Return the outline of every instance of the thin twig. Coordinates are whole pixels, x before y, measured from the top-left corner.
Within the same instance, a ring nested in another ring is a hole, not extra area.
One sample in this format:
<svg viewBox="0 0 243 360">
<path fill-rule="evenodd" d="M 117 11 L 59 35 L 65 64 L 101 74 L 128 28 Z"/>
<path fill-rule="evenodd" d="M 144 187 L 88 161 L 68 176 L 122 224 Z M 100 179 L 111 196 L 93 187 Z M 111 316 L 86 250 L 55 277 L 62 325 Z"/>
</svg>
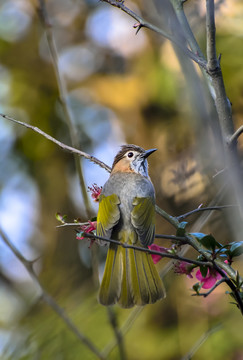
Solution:
<svg viewBox="0 0 243 360">
<path fill-rule="evenodd" d="M 189 45 L 193 53 L 198 55 L 202 60 L 206 62 L 206 60 L 202 51 L 196 39 L 188 22 L 184 10 L 183 5 L 184 2 L 180 0 L 169 0 L 172 4 L 179 22 L 183 31 L 185 38 Z"/>
<path fill-rule="evenodd" d="M 174 241 L 177 241 L 183 244 L 187 244 L 187 241 L 185 237 L 181 237 L 173 235 L 161 234 L 155 234 L 155 238 L 162 239 L 166 239 Z M 77 227 L 85 225 L 89 225 L 89 222 L 85 222 L 81 223 L 82 222 L 78 222 L 74 223 L 64 223 L 60 225 L 57 225 L 56 228 L 64 227 L 68 226 L 72 227 L 75 226 Z"/>
<path fill-rule="evenodd" d="M 187 239 L 188 240 L 188 244 L 191 246 L 198 252 L 202 255 L 203 255 L 205 259 L 207 259 L 210 263 L 212 260 L 212 255 L 211 251 L 208 251 L 198 240 L 196 236 L 192 233 L 187 233 L 187 231 L 184 235 Z M 223 260 L 223 259 L 218 258 L 214 260 L 214 264 L 216 265 L 217 264 L 222 270 L 223 268 L 222 273 L 224 274 L 223 270 L 228 274 L 231 278 L 236 279 L 236 271 L 229 266 L 229 264 L 225 263 Z"/>
<path fill-rule="evenodd" d="M 148 254 L 160 255 L 161 257 L 170 258 L 175 260 L 182 261 L 200 266 L 205 266 L 212 267 L 212 263 L 210 261 L 206 262 L 191 259 L 180 256 L 176 254 L 173 254 L 165 252 L 161 252 L 142 247 L 137 246 L 133 245 L 130 245 L 126 243 L 121 242 L 117 240 L 111 239 L 104 237 L 95 235 L 91 233 L 82 233 L 83 238 L 91 238 L 101 240 L 121 246 L 125 248 L 136 250 L 143 252 L 150 253 Z"/>
<path fill-rule="evenodd" d="M 87 159 L 104 169 L 108 172 L 110 173 L 111 172 L 111 168 L 106 164 L 95 157 L 75 148 L 65 144 L 57 140 L 43 131 L 37 127 L 21 121 L 15 119 L 9 116 L 2 113 L 0 113 L 0 116 L 8 120 L 18 124 L 32 130 L 33 131 L 41 135 L 50 141 L 51 141 L 63 149 L 71 153 L 74 153 Z M 156 212 L 160 215 L 170 223 L 176 228 L 178 227 L 179 223 L 179 222 L 176 217 L 174 217 L 170 215 L 158 206 L 156 204 L 155 208 Z"/>
<path fill-rule="evenodd" d="M 180 220 L 184 219 L 189 216 L 199 212 L 205 211 L 209 211 L 220 210 L 218 211 L 225 209 L 231 208 L 238 207 L 238 205 L 224 205 L 220 206 L 215 206 L 203 207 L 205 208 L 200 207 L 191 211 L 186 213 L 176 217 L 178 218 L 176 219 Z"/>
<path fill-rule="evenodd" d="M 36 274 L 33 269 L 33 261 L 28 261 L 15 246 L 8 238 L 4 232 L 0 227 L 0 235 L 3 241 L 10 249 L 19 260 L 24 266 L 27 270 L 34 282 L 39 288 L 41 292 L 41 296 L 44 302 L 49 305 L 64 322 L 71 331 L 75 334 L 77 338 L 93 352 L 99 359 L 104 360 L 103 356 L 93 343 L 82 333 L 78 329 L 65 312 L 55 301 L 52 297 L 45 289 L 41 284 Z"/>
<path fill-rule="evenodd" d="M 186 355 L 185 354 L 181 360 L 190 360 L 192 359 L 194 355 L 198 350 L 210 336 L 221 329 L 222 325 L 220 324 L 219 324 L 205 332 L 194 345 Z"/>
<path fill-rule="evenodd" d="M 229 177 L 228 181 L 239 206 L 239 211 L 242 218 L 243 216 L 243 196 L 242 185 L 243 179 L 239 156 L 236 141 L 230 142 L 229 141 L 235 133 L 233 120 L 232 117 L 232 113 L 231 104 L 227 96 L 226 92 L 221 68 L 216 56 L 215 37 L 214 1 L 215 0 L 207 0 L 206 3 L 207 41 L 208 63 L 207 68 L 212 80 L 212 85 L 215 91 L 215 103 L 218 115 L 224 147 L 225 163 Z M 243 230 L 243 228 L 240 223 L 238 228 L 235 231 L 237 234 Z"/>
<path fill-rule="evenodd" d="M 63 149 L 71 153 L 76 154 L 85 158 L 98 165 L 102 168 L 109 172 L 111 171 L 111 168 L 103 162 L 98 159 L 97 158 L 77 149 L 67 145 L 57 140 L 43 131 L 37 127 L 24 122 L 22 122 L 11 117 L 7 115 L 0 113 L 0 116 L 6 119 L 16 123 L 20 125 L 30 129 L 41 135 L 50 141 L 51 141 Z"/>
<path fill-rule="evenodd" d="M 188 244 L 186 237 L 182 237 L 173 235 L 161 234 L 155 234 L 155 238 L 162 239 L 166 239 L 178 242 L 181 244 Z"/>
<path fill-rule="evenodd" d="M 120 328 L 119 330 L 123 337 L 129 331 L 133 325 L 135 321 L 141 313 L 145 308 L 146 307 L 140 306 L 136 306 L 138 307 L 134 307 L 123 324 Z M 105 347 L 102 352 L 103 355 L 105 359 L 107 359 L 112 350 L 116 347 L 117 343 L 116 340 L 112 339 Z"/>
<path fill-rule="evenodd" d="M 215 284 L 208 292 L 200 293 L 192 294 L 192 296 L 201 296 L 206 297 L 212 293 L 219 285 L 227 281 L 225 280 L 227 279 L 223 278 L 221 279 L 215 283 Z"/>
<path fill-rule="evenodd" d="M 77 222 L 78 223 L 64 223 L 60 225 L 57 225 L 56 228 L 59 228 L 68 226 L 69 227 L 74 226 L 78 227 L 77 226 L 87 225 L 90 223 L 86 222 L 81 223 Z"/>
<path fill-rule="evenodd" d="M 111 171 L 111 167 L 110 167 L 106 164 L 95 157 L 73 147 L 67 145 L 57 140 L 43 131 L 37 127 L 21 121 L 15 119 L 9 116 L 2 113 L 0 113 L 0 116 L 8 120 L 18 124 L 32 130 L 37 133 L 38 133 L 50 141 L 51 141 L 63 149 L 71 153 L 77 154 L 89 160 L 104 169 L 108 172 L 110 173 Z M 179 223 L 179 222 L 176 217 L 171 216 L 157 205 L 155 205 L 155 209 L 157 213 L 170 223 L 176 228 L 178 227 Z"/>
<path fill-rule="evenodd" d="M 184 2 L 186 1 L 176 0 L 169 0 L 172 4 L 178 20 L 181 26 L 184 35 L 186 40 L 188 43 L 193 53 L 197 54 L 199 58 L 200 58 L 207 63 L 206 59 L 195 37 L 188 21 L 186 15 L 184 11 Z M 207 69 L 203 67 L 201 67 L 202 72 L 208 86 L 211 95 L 214 100 L 215 98 L 215 92 L 213 88 L 212 87 L 211 78 L 207 71 Z"/>
<path fill-rule="evenodd" d="M 239 156 L 236 141 L 230 142 L 229 141 L 235 133 L 234 129 L 234 125 L 232 117 L 232 113 L 231 104 L 227 96 L 220 64 L 216 56 L 215 35 L 214 0 L 207 0 L 206 3 L 207 41 L 208 63 L 207 68 L 212 80 L 212 85 L 215 91 L 215 103 L 218 115 L 224 147 L 225 154 L 225 166 L 228 170 L 229 180 L 230 186 L 239 205 L 239 211 L 242 218 L 243 216 L 243 196 L 242 185 L 243 179 Z M 241 229 L 237 228 L 236 231 L 238 233 L 243 230 L 241 225 Z"/>
<path fill-rule="evenodd" d="M 124 5 L 124 1 L 114 0 L 102 0 L 102 1 L 107 3 L 122 10 L 122 11 L 126 13 L 137 21 L 139 23 L 134 25 L 139 30 L 143 27 L 151 30 L 161 35 L 176 45 L 190 58 L 203 68 L 206 69 L 207 64 L 205 60 L 200 58 L 199 56 L 195 54 L 191 51 L 182 43 L 176 39 L 173 35 L 169 34 L 163 30 L 150 23 L 146 21 L 141 17 L 133 11 Z"/>
<path fill-rule="evenodd" d="M 107 307 L 108 316 L 112 327 L 116 338 L 116 343 L 118 347 L 120 356 L 120 360 L 126 360 L 125 350 L 124 346 L 123 335 L 121 331 L 118 326 L 117 321 L 117 317 L 115 313 L 113 308 L 109 307 Z"/>
<path fill-rule="evenodd" d="M 243 132 L 243 125 L 241 126 L 240 126 L 230 138 L 228 142 L 230 143 L 228 144 L 231 144 L 236 141 Z"/>
<path fill-rule="evenodd" d="M 222 277 L 225 278 L 225 281 L 232 291 L 238 304 L 238 306 L 243 316 L 243 302 L 239 291 L 228 276 L 227 277 L 227 273 L 232 279 L 236 280 L 237 276 L 237 272 L 228 264 L 226 264 L 223 260 L 223 259 L 218 258 L 213 260 L 213 266 Z M 209 262 L 212 261 L 211 256 L 212 258 L 211 252 L 208 252 L 203 246 L 196 238 L 193 234 L 186 233 L 185 235 L 187 238 L 190 245 L 207 259 Z"/>
<path fill-rule="evenodd" d="M 179 224 L 179 222 L 176 217 L 174 217 L 170 215 L 165 211 L 162 209 L 157 205 L 155 205 L 155 209 L 157 213 L 161 216 L 172 225 L 176 228 L 178 228 Z"/>
<path fill-rule="evenodd" d="M 206 19 L 207 39 L 207 70 L 210 72 L 208 73 L 213 72 L 217 69 L 219 65 L 216 53 L 216 44 L 215 33 L 216 35 L 215 19 L 214 12 L 215 14 L 214 5 L 214 0 L 206 0 L 206 12 L 207 14 Z"/>
<path fill-rule="evenodd" d="M 237 305 L 240 310 L 242 315 L 243 315 L 243 303 L 240 291 L 239 290 L 234 284 L 231 280 L 222 269 L 216 262 L 215 260 L 214 263 L 214 267 L 220 275 L 224 278 L 225 282 L 229 287 L 234 295 L 236 302 L 237 300 Z"/>
</svg>

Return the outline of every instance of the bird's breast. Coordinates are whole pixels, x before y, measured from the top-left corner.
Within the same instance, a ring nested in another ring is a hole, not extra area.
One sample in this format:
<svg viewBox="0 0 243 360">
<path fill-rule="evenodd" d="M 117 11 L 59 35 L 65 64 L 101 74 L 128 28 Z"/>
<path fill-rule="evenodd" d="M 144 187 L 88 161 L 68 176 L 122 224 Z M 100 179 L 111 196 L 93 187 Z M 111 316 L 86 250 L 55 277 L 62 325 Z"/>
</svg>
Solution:
<svg viewBox="0 0 243 360">
<path fill-rule="evenodd" d="M 112 174 L 104 186 L 102 192 L 106 196 L 115 194 L 119 197 L 120 203 L 119 207 L 121 215 L 119 227 L 122 226 L 122 228 L 131 228 L 131 213 L 134 207 L 133 202 L 135 197 L 151 197 L 155 202 L 155 196 L 154 189 L 153 185 L 149 179 L 139 174 L 133 173 L 127 173 L 117 172 Z"/>
</svg>

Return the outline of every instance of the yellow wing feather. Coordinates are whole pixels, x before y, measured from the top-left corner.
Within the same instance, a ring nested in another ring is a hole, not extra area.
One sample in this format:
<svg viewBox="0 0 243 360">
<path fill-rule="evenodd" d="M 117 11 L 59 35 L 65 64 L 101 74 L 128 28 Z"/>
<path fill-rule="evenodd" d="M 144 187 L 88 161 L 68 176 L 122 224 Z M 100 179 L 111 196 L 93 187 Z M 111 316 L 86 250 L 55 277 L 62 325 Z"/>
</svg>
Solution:
<svg viewBox="0 0 243 360">
<path fill-rule="evenodd" d="M 100 196 L 99 205 L 99 209 L 97 217 L 97 227 L 96 232 L 98 236 L 102 236 L 110 238 L 113 227 L 117 224 L 120 218 L 120 213 L 118 205 L 120 204 L 120 200 L 116 194 L 111 194 L 113 195 L 106 196 L 102 195 Z"/>
<path fill-rule="evenodd" d="M 154 240 L 155 226 L 155 208 L 153 200 L 150 198 L 140 198 L 136 197 L 133 202 L 134 208 L 131 214 L 131 221 L 138 235 L 140 241 L 142 245 L 146 247 L 152 244 Z"/>
</svg>

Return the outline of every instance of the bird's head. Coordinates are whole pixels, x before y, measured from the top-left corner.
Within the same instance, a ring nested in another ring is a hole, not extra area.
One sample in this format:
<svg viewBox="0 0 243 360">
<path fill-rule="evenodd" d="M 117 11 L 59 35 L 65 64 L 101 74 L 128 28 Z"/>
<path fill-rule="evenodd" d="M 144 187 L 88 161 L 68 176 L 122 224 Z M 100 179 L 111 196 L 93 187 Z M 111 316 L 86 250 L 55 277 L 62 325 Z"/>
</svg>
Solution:
<svg viewBox="0 0 243 360">
<path fill-rule="evenodd" d="M 114 159 L 111 173 L 120 172 L 131 172 L 140 174 L 148 178 L 148 168 L 147 157 L 158 149 L 153 149 L 147 150 L 135 145 L 131 144 L 129 145 L 125 145 L 121 146 L 121 150 L 117 154 Z"/>
</svg>

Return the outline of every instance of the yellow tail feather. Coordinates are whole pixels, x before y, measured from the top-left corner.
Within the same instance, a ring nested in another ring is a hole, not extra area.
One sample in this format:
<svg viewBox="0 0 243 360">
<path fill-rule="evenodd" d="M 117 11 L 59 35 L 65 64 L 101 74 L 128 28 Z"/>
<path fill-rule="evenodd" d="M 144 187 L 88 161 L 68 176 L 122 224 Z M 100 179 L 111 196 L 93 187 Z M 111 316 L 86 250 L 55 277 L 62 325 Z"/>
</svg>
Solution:
<svg viewBox="0 0 243 360">
<path fill-rule="evenodd" d="M 150 254 L 134 250 L 111 244 L 107 256 L 104 274 L 99 293 L 99 302 L 104 305 L 111 305 L 118 302 L 121 307 L 128 308 L 137 305 L 143 305 L 153 303 L 165 296 L 164 287 Z M 131 236 L 129 241 L 131 244 Z"/>
<path fill-rule="evenodd" d="M 107 256 L 104 273 L 99 293 L 99 302 L 104 305 L 111 305 L 116 303 L 119 298 L 119 295 L 121 291 L 121 271 L 122 265 L 121 260 L 122 260 L 120 252 L 120 246 L 110 244 L 108 251 Z"/>
</svg>

